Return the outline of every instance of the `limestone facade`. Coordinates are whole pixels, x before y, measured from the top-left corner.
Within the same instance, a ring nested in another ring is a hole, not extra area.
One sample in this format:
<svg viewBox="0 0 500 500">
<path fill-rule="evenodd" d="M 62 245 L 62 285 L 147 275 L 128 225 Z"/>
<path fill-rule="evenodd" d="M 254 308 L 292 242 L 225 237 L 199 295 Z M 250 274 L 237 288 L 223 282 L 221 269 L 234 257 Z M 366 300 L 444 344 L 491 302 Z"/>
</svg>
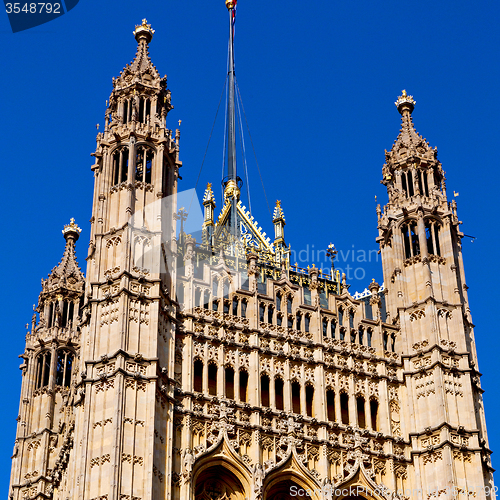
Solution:
<svg viewBox="0 0 500 500">
<path fill-rule="evenodd" d="M 493 498 L 493 481 L 473 329 L 462 260 L 460 223 L 455 202 L 447 200 L 445 176 L 435 150 L 416 132 L 411 117 L 415 101 L 405 93 L 395 102 L 403 120 L 401 131 L 383 166 L 383 181 L 390 199 L 385 207 L 377 207 L 384 286 L 372 282 L 367 293 L 351 295 L 344 276 L 312 267 L 303 270 L 289 261 L 283 209 L 278 202 L 273 217 L 275 240 L 268 239 L 240 201 L 236 208 L 241 237 L 235 242 L 225 230 L 232 206 L 229 194 L 216 220 L 213 190 L 209 184 L 203 200 L 205 219 L 197 239 L 178 230 L 185 217 L 177 208 L 180 133 L 167 129 L 166 116 L 172 107 L 170 91 L 148 56 L 148 45 L 155 33 L 145 21 L 134 31 L 138 44 L 136 58 L 114 79 L 103 133 L 98 133 L 93 170 L 95 184 L 86 277 L 76 263 L 75 244 L 81 231 L 73 220 L 63 231 L 66 243 L 63 259 L 43 283 L 21 365 L 23 379 L 10 489 L 12 499 L 149 500 L 283 500 L 306 493 L 315 500 L 354 497 L 385 499 Z"/>
</svg>

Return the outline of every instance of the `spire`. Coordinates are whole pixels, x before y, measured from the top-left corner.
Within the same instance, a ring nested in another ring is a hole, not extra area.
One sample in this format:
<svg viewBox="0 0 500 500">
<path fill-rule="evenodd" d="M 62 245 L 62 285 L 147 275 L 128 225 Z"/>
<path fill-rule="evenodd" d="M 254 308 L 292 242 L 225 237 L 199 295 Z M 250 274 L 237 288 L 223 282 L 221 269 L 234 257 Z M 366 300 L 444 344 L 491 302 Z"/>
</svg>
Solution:
<svg viewBox="0 0 500 500">
<path fill-rule="evenodd" d="M 239 199 L 240 190 L 238 184 L 236 160 L 236 144 L 235 121 L 235 78 L 234 55 L 234 31 L 235 11 L 237 0 L 227 0 L 225 1 L 229 14 L 229 46 L 228 69 L 228 99 L 227 112 L 228 134 L 228 175 L 225 184 L 224 195 L 225 199 L 231 198 L 231 210 L 229 222 L 230 233 L 235 237 L 237 231 L 236 224 L 236 206 Z"/>
<path fill-rule="evenodd" d="M 213 234 L 214 220 L 214 210 L 216 205 L 215 203 L 214 194 L 212 190 L 212 184 L 208 183 L 205 191 L 203 201 L 204 208 L 204 212 L 203 235 L 204 243 L 210 243 L 212 239 Z"/>
<path fill-rule="evenodd" d="M 281 205 L 281 201 L 277 200 L 273 215 L 273 221 L 275 228 L 275 239 L 274 244 L 278 246 L 285 244 L 284 235 L 284 226 L 286 225 L 285 220 L 284 214 Z"/>
<path fill-rule="evenodd" d="M 388 154 L 392 157 L 393 155 L 401 159 L 418 154 L 423 155 L 429 158 L 435 158 L 436 150 L 430 147 L 427 141 L 420 134 L 416 132 L 411 115 L 414 109 L 416 102 L 411 95 L 407 94 L 406 90 L 403 90 L 401 96 L 399 96 L 395 104 L 402 117 L 402 125 L 398 136 L 391 150 Z"/>
<path fill-rule="evenodd" d="M 43 291 L 48 292 L 63 289 L 80 290 L 84 282 L 84 278 L 76 259 L 75 248 L 75 244 L 79 237 L 81 230 L 72 218 L 69 224 L 64 226 L 62 232 L 66 241 L 66 244 L 63 256 L 59 264 L 53 268 L 47 279 L 43 281 Z"/>
</svg>

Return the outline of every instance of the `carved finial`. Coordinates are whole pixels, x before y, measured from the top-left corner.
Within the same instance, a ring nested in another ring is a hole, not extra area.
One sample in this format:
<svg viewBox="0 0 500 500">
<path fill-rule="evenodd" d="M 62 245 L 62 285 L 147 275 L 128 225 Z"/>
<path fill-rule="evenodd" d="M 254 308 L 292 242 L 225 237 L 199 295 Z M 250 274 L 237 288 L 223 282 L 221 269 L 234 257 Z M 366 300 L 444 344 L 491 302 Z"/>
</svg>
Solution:
<svg viewBox="0 0 500 500">
<path fill-rule="evenodd" d="M 402 115 L 404 110 L 408 110 L 411 114 L 413 110 L 416 103 L 416 102 L 413 98 L 413 96 L 407 94 L 405 89 L 404 91 L 403 89 L 401 97 L 400 95 L 395 103 L 395 104 L 399 112 L 400 112 Z"/>
<path fill-rule="evenodd" d="M 225 3 L 228 10 L 234 9 L 236 5 L 237 1 L 238 0 L 225 0 Z"/>
<path fill-rule="evenodd" d="M 156 31 L 152 29 L 150 24 L 147 24 L 147 20 L 143 19 L 141 25 L 136 25 L 135 29 L 133 33 L 138 43 L 141 38 L 145 38 L 148 44 L 151 40 L 155 32 Z"/>
<path fill-rule="evenodd" d="M 81 228 L 75 223 L 75 219 L 71 217 L 70 222 L 70 224 L 64 226 L 64 228 L 62 232 L 66 240 L 70 237 L 72 237 L 75 241 L 78 240 L 79 236 L 81 232 Z"/>
</svg>

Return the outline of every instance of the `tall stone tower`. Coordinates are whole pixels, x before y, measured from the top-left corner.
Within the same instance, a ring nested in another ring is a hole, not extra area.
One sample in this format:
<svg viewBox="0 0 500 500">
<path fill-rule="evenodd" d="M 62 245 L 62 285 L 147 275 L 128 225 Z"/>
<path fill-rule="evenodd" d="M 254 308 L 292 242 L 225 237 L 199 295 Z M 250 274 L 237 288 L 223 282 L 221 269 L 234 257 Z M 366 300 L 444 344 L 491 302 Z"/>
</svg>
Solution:
<svg viewBox="0 0 500 500">
<path fill-rule="evenodd" d="M 27 334 L 25 350 L 23 354 L 21 398 L 11 474 L 10 498 L 47 498 L 44 494 L 51 494 L 56 477 L 58 483 L 66 478 L 70 453 L 72 449 L 76 410 L 75 405 L 75 376 L 77 372 L 81 341 L 80 318 L 84 296 L 85 280 L 76 260 L 75 245 L 81 231 L 73 220 L 63 228 L 66 245 L 62 260 L 52 271 L 47 279 L 42 281 L 42 290 L 32 320 L 31 331 Z"/>
<path fill-rule="evenodd" d="M 149 58 L 148 47 L 154 32 L 145 20 L 134 32 L 138 45 L 136 57 L 114 81 L 103 133 L 98 134 L 93 170 L 95 182 L 86 278 L 79 270 L 73 249 L 80 232 L 74 221 L 63 229 L 67 245 L 61 262 L 44 283 L 24 352 L 22 392 L 10 488 L 11 499 L 100 500 L 285 500 L 292 498 L 390 500 L 444 500 L 452 497 L 479 500 L 490 498 L 493 485 L 473 332 L 463 268 L 456 203 L 447 201 L 444 174 L 435 151 L 415 131 L 411 117 L 415 101 L 404 92 L 396 104 L 403 121 L 400 135 L 386 158 L 382 178 L 390 198 L 383 210 L 378 206 L 378 241 L 382 255 L 384 284 L 373 281 L 363 293 L 350 293 L 346 277 L 335 270 L 289 262 L 291 253 L 285 235 L 285 209 L 278 200 L 273 214 L 274 240 L 269 239 L 240 199 L 241 180 L 236 175 L 234 119 L 235 105 L 232 26 L 236 1 L 226 0 L 230 30 L 228 129 L 228 175 L 218 218 L 214 193 L 209 183 L 203 197 L 204 219 L 198 235 L 177 232 L 176 220 L 185 221 L 186 211 L 177 211 L 177 184 L 179 177 L 179 131 L 173 136 L 165 121 L 171 106 L 170 91 Z"/>
<path fill-rule="evenodd" d="M 388 321 L 400 327 L 397 350 L 401 354 L 405 380 L 405 401 L 402 426 L 413 447 L 412 457 L 418 486 L 437 491 L 455 487 L 459 491 L 476 491 L 482 487 L 488 488 L 492 480 L 487 437 L 472 320 L 469 307 L 461 247 L 462 234 L 455 200 L 448 202 L 444 173 L 434 148 L 415 131 L 411 115 L 415 105 L 415 100 L 404 91 L 395 104 L 402 117 L 401 131 L 390 152 L 386 152 L 382 183 L 387 187 L 389 199 L 382 215 L 379 207 L 379 238 L 386 291 Z"/>
</svg>

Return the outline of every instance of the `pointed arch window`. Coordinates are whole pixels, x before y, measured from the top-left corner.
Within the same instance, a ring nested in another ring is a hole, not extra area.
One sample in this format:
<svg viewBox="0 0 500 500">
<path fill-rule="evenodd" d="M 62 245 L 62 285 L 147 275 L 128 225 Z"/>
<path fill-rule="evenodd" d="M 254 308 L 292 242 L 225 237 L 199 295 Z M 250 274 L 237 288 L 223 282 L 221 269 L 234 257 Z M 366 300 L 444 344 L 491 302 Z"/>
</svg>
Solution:
<svg viewBox="0 0 500 500">
<path fill-rule="evenodd" d="M 284 384 L 282 379 L 276 377 L 275 382 L 275 401 L 276 409 L 279 410 L 284 410 L 284 395 L 283 397 L 284 389 Z"/>
<path fill-rule="evenodd" d="M 269 407 L 270 405 L 270 397 L 269 392 L 270 380 L 268 375 L 264 374 L 265 375 L 262 375 L 260 380 L 261 384 L 261 405 L 265 407 Z"/>
<path fill-rule="evenodd" d="M 217 395 L 217 374 L 218 368 L 216 364 L 212 363 L 211 362 L 208 366 L 208 389 L 209 395 L 213 395 L 213 396 Z"/>
<path fill-rule="evenodd" d="M 402 172 L 402 186 L 407 198 L 414 196 L 414 191 L 413 178 L 411 170 L 407 170 L 406 172 Z"/>
<path fill-rule="evenodd" d="M 292 395 L 292 409 L 293 413 L 301 414 L 300 393 L 300 383 L 296 381 L 295 381 L 291 383 Z"/>
<path fill-rule="evenodd" d="M 341 416 L 341 420 L 343 424 L 348 425 L 349 423 L 349 397 L 346 393 L 342 393 L 340 394 Z"/>
<path fill-rule="evenodd" d="M 129 118 L 128 114 L 129 112 L 129 104 L 128 100 L 125 100 L 123 104 L 123 122 L 124 124 L 128 122 Z"/>
<path fill-rule="evenodd" d="M 265 307 L 264 303 L 260 303 L 259 308 L 259 314 L 260 322 L 264 322 L 265 320 Z"/>
<path fill-rule="evenodd" d="M 363 327 L 360 326 L 358 332 L 358 336 L 359 344 L 362 345 L 363 345 L 364 341 L 364 332 Z"/>
<path fill-rule="evenodd" d="M 193 369 L 194 378 L 193 383 L 193 390 L 196 392 L 202 392 L 203 390 L 203 370 L 204 366 L 203 362 L 199 359 L 194 360 Z"/>
<path fill-rule="evenodd" d="M 277 311 L 280 311 L 281 309 L 281 305 L 282 301 L 281 299 L 281 295 L 279 292 L 276 296 L 276 307 Z"/>
<path fill-rule="evenodd" d="M 271 324 L 273 323 L 274 309 L 272 306 L 268 306 L 268 323 Z"/>
<path fill-rule="evenodd" d="M 146 146 L 139 146 L 137 149 L 136 161 L 135 180 L 141 182 L 143 182 L 147 184 L 151 184 L 152 166 L 154 158 L 154 151 L 150 148 Z"/>
<path fill-rule="evenodd" d="M 431 255 L 435 255 L 439 256 L 441 255 L 440 251 L 439 236 L 439 223 L 433 220 L 425 220 L 425 228 L 427 244 L 428 253 Z"/>
<path fill-rule="evenodd" d="M 37 360 L 37 368 L 36 389 L 50 385 L 49 384 L 50 378 L 51 356 L 50 351 L 44 351 L 38 355 Z"/>
<path fill-rule="evenodd" d="M 418 237 L 417 223 L 415 221 L 411 221 L 403 225 L 401 229 L 403 238 L 405 255 L 406 259 L 416 256 L 420 254 L 419 238 Z"/>
<path fill-rule="evenodd" d="M 306 395 L 306 412 L 307 416 L 312 417 L 314 416 L 314 387 L 311 385 L 306 385 L 305 389 Z"/>
<path fill-rule="evenodd" d="M 200 307 L 201 305 L 201 296 L 202 292 L 200 288 L 196 288 L 195 291 L 195 307 Z"/>
<path fill-rule="evenodd" d="M 327 417 L 329 421 L 334 422 L 335 420 L 335 394 L 333 390 L 329 389 L 326 392 L 327 413 Z"/>
<path fill-rule="evenodd" d="M 123 182 L 126 182 L 128 177 L 128 169 L 129 151 L 128 147 L 123 147 L 116 150 L 113 154 L 113 184 L 116 185 Z"/>
<path fill-rule="evenodd" d="M 242 318 L 246 318 L 247 316 L 247 307 L 248 303 L 246 299 L 243 299 L 241 302 L 241 316 Z"/>
<path fill-rule="evenodd" d="M 234 369 L 231 367 L 226 367 L 225 370 L 225 394 L 226 398 L 230 399 L 234 399 Z"/>
<path fill-rule="evenodd" d="M 292 314 L 292 310 L 293 300 L 291 296 L 289 295 L 288 294 L 287 301 L 287 312 L 288 314 Z"/>
<path fill-rule="evenodd" d="M 70 387 L 74 356 L 72 352 L 68 350 L 59 350 L 57 360 L 56 381 L 56 385 L 66 387 Z"/>
<path fill-rule="evenodd" d="M 307 334 L 310 330 L 310 315 L 308 314 L 306 314 L 304 319 L 305 327 L 305 331 Z"/>
<path fill-rule="evenodd" d="M 243 403 L 247 402 L 248 386 L 248 373 L 244 370 L 240 370 L 239 375 L 239 396 L 240 402 L 244 402 Z"/>
<path fill-rule="evenodd" d="M 370 327 L 367 331 L 367 343 L 368 347 L 372 347 L 372 343 L 373 331 Z"/>
<path fill-rule="evenodd" d="M 239 301 L 237 297 L 233 297 L 232 305 L 233 303 L 232 310 L 232 315 L 234 316 L 238 316 L 238 307 Z"/>
<path fill-rule="evenodd" d="M 296 330 L 300 331 L 301 329 L 301 318 L 302 318 L 300 313 L 297 313 L 296 318 Z"/>
<path fill-rule="evenodd" d="M 334 339 L 335 337 L 336 324 L 335 320 L 332 319 L 330 322 L 330 326 L 331 338 Z"/>
<path fill-rule="evenodd" d="M 322 329 L 323 337 L 327 337 L 328 335 L 328 320 L 325 318 L 323 318 L 322 323 Z"/>
<path fill-rule="evenodd" d="M 370 402 L 371 423 L 373 431 L 378 431 L 378 409 L 379 405 L 377 400 L 373 399 Z"/>
<path fill-rule="evenodd" d="M 358 396 L 356 400 L 357 407 L 358 423 L 358 427 L 362 428 L 366 428 L 365 404 L 365 400 L 363 396 Z"/>
</svg>

